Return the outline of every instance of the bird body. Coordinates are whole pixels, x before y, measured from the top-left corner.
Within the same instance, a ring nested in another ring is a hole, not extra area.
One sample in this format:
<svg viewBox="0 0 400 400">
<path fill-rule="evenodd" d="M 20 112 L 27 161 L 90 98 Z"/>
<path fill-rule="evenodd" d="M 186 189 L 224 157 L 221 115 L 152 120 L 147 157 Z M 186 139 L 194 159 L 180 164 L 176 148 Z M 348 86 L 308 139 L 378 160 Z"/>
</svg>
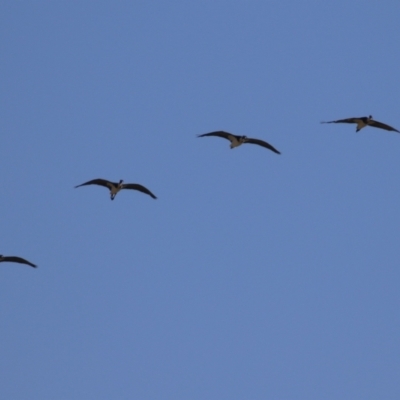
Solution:
<svg viewBox="0 0 400 400">
<path fill-rule="evenodd" d="M 152 192 L 143 186 L 139 184 L 124 184 L 122 179 L 118 183 L 102 179 L 94 179 L 74 187 L 76 188 L 87 185 L 98 185 L 106 187 L 110 190 L 110 197 L 113 201 L 118 192 L 123 189 L 130 189 L 137 190 L 141 192 L 149 195 L 155 199 L 157 198 Z"/>
<path fill-rule="evenodd" d="M 224 138 L 231 142 L 230 147 L 232 149 L 241 145 L 245 143 L 256 144 L 266 148 L 278 154 L 282 154 L 278 150 L 268 143 L 262 140 L 249 138 L 246 136 L 242 136 L 236 135 L 223 131 L 217 131 L 208 133 L 202 134 L 197 137 L 203 137 L 212 136 Z"/>
<path fill-rule="evenodd" d="M 228 137 L 228 141 L 229 139 L 231 143 L 230 146 L 231 150 L 232 149 L 241 145 L 246 142 L 245 141 L 246 137 L 245 136 L 241 136 L 229 135 Z"/>
<path fill-rule="evenodd" d="M 367 126 L 370 126 L 390 131 L 400 132 L 396 129 L 386 124 L 373 120 L 372 114 L 367 117 L 357 117 L 331 121 L 324 121 L 320 123 L 353 123 L 357 124 L 356 132 L 358 132 L 363 128 Z"/>
<path fill-rule="evenodd" d="M 0 255 L 0 262 L 12 262 L 24 264 L 28 265 L 32 267 L 36 268 L 38 267 L 34 264 L 22 258 L 14 256 L 6 256 Z"/>
</svg>

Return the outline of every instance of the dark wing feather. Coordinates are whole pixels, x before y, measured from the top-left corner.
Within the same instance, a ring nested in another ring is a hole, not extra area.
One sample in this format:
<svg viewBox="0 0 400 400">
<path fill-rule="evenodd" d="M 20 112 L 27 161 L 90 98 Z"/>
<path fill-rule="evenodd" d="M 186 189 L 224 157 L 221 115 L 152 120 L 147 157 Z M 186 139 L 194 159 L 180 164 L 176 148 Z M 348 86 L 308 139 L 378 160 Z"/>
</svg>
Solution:
<svg viewBox="0 0 400 400">
<path fill-rule="evenodd" d="M 19 263 L 26 264 L 32 267 L 37 268 L 37 267 L 35 264 L 31 263 L 28 261 L 22 258 L 13 256 L 5 256 L 7 257 L 2 257 L 4 258 L 0 261 L 13 262 Z"/>
<path fill-rule="evenodd" d="M 149 190 L 145 187 L 139 184 L 123 184 L 122 187 L 122 189 L 130 189 L 137 190 L 143 193 L 150 195 L 152 198 L 157 199 L 157 197 Z"/>
<path fill-rule="evenodd" d="M 76 186 L 74 187 L 76 188 L 87 185 L 91 185 L 93 184 L 102 186 L 106 187 L 110 189 L 113 185 L 115 186 L 119 185 L 117 183 L 113 183 L 109 181 L 102 179 L 94 179 Z"/>
<path fill-rule="evenodd" d="M 337 120 L 331 121 L 323 121 L 320 123 L 359 123 L 357 122 L 363 118 L 348 118 L 346 119 Z"/>
<path fill-rule="evenodd" d="M 245 144 L 246 143 L 256 144 L 266 148 L 278 154 L 282 154 L 280 152 L 271 145 L 268 143 L 262 140 L 256 139 L 248 138 L 245 140 Z"/>
<path fill-rule="evenodd" d="M 227 132 L 223 131 L 214 131 L 216 132 L 212 132 L 199 135 L 197 136 L 199 137 L 214 136 L 223 138 L 227 139 L 231 141 L 230 137 L 234 137 L 238 139 L 239 139 L 240 136 L 237 136 Z"/>
<path fill-rule="evenodd" d="M 374 120 L 370 120 L 369 123 L 370 126 L 383 129 L 385 130 L 398 132 L 400 133 L 398 130 L 388 125 Z"/>
</svg>

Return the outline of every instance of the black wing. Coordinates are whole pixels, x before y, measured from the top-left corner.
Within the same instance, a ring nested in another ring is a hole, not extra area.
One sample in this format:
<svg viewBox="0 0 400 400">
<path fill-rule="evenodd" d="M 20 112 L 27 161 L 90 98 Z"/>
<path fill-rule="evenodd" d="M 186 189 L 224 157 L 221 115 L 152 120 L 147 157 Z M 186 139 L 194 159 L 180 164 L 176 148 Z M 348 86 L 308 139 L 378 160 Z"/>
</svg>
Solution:
<svg viewBox="0 0 400 400">
<path fill-rule="evenodd" d="M 22 258 L 13 256 L 6 256 L 1 259 L 1 261 L 10 262 L 14 262 L 19 263 L 26 264 L 32 267 L 37 268 L 37 267 L 35 264 L 31 263 L 28 261 Z"/>
<path fill-rule="evenodd" d="M 145 187 L 139 184 L 123 184 L 122 187 L 122 189 L 130 189 L 137 190 L 143 193 L 150 195 L 152 198 L 157 199 L 157 197 L 149 190 Z"/>
<path fill-rule="evenodd" d="M 374 120 L 370 120 L 369 123 L 370 126 L 383 129 L 385 130 L 398 132 L 400 133 L 398 130 L 390 126 L 380 122 Z"/>
<path fill-rule="evenodd" d="M 348 118 L 346 119 L 337 120 L 331 121 L 323 121 L 320 123 L 358 123 L 363 118 Z"/>
<path fill-rule="evenodd" d="M 271 145 L 268 143 L 262 140 L 249 138 L 246 138 L 245 143 L 247 143 L 256 144 L 266 148 L 278 154 L 282 154 L 280 152 Z"/>
<path fill-rule="evenodd" d="M 197 136 L 199 137 L 214 136 L 224 138 L 230 140 L 231 142 L 233 137 L 234 138 L 239 139 L 240 137 L 224 131 L 214 131 L 216 132 L 212 132 L 199 135 Z"/>
<path fill-rule="evenodd" d="M 91 185 L 93 184 L 103 186 L 108 188 L 111 189 L 113 185 L 115 186 L 119 185 L 117 183 L 113 183 L 109 181 L 102 179 L 95 179 L 76 186 L 74 187 L 76 188 L 87 185 Z"/>
</svg>

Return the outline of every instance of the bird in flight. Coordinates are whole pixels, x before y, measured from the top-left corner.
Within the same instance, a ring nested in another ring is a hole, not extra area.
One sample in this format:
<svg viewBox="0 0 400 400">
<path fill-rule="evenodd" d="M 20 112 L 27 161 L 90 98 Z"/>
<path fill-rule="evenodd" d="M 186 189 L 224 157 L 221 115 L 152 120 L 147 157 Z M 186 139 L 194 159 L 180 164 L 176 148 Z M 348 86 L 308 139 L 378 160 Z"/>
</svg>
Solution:
<svg viewBox="0 0 400 400">
<path fill-rule="evenodd" d="M 22 258 L 14 256 L 6 256 L 0 255 L 0 262 L 13 262 L 17 263 L 26 264 L 32 267 L 36 268 L 38 267 L 34 264 Z"/>
<path fill-rule="evenodd" d="M 262 140 L 249 138 L 246 136 L 242 136 L 234 135 L 230 133 L 223 131 L 216 131 L 199 135 L 197 136 L 200 137 L 215 136 L 227 139 L 231 142 L 230 147 L 232 149 L 241 145 L 244 143 L 256 144 L 266 148 L 278 154 L 282 154 L 278 150 L 268 143 Z"/>
<path fill-rule="evenodd" d="M 117 183 L 102 179 L 94 179 L 74 187 L 76 188 L 87 185 L 98 185 L 106 187 L 110 190 L 110 196 L 113 201 L 118 192 L 123 189 L 130 189 L 137 190 L 143 193 L 150 195 L 153 199 L 157 198 L 152 192 L 145 187 L 139 184 L 127 183 L 129 184 L 124 184 L 122 179 Z"/>
<path fill-rule="evenodd" d="M 398 132 L 400 133 L 398 130 L 386 124 L 373 120 L 373 118 L 371 114 L 370 116 L 366 117 L 362 117 L 356 118 L 358 117 L 331 121 L 324 121 L 320 123 L 353 123 L 357 124 L 356 132 L 360 131 L 363 127 L 370 126 L 383 129 L 389 131 L 393 131 Z"/>
</svg>

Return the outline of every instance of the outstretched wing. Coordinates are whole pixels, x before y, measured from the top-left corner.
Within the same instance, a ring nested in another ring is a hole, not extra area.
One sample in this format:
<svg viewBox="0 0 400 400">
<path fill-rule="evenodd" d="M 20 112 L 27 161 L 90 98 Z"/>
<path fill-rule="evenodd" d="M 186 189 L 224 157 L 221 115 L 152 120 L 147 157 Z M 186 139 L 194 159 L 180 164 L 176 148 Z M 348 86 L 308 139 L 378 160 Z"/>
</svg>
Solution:
<svg viewBox="0 0 400 400">
<path fill-rule="evenodd" d="M 122 187 L 122 189 L 130 189 L 137 190 L 143 193 L 150 195 L 152 198 L 157 199 L 157 197 L 149 190 L 145 187 L 139 184 L 123 184 Z"/>
<path fill-rule="evenodd" d="M 400 133 L 398 130 L 388 125 L 374 120 L 370 120 L 369 123 L 370 126 L 383 129 L 385 130 L 398 132 Z"/>
<path fill-rule="evenodd" d="M 76 188 L 87 185 L 91 185 L 93 184 L 102 186 L 106 187 L 110 189 L 112 188 L 113 184 L 113 183 L 103 179 L 95 179 L 76 186 L 74 187 Z M 119 184 L 114 184 L 116 186 Z"/>
<path fill-rule="evenodd" d="M 229 140 L 232 142 L 235 138 L 238 139 L 239 137 L 230 133 L 223 131 L 216 131 L 212 132 L 199 135 L 197 136 L 199 137 L 214 136 L 224 138 Z"/>
<path fill-rule="evenodd" d="M 323 121 L 320 123 L 358 123 L 361 118 L 348 118 L 346 119 L 337 120 L 331 121 Z"/>
<path fill-rule="evenodd" d="M 262 140 L 249 138 L 247 138 L 245 139 L 245 143 L 247 143 L 256 144 L 266 148 L 278 154 L 282 154 L 280 152 L 271 145 L 268 143 Z"/>
<path fill-rule="evenodd" d="M 34 264 L 22 258 L 13 256 L 7 256 L 2 258 L 2 261 L 14 262 L 19 263 L 26 264 L 32 267 L 36 268 L 38 267 Z"/>
</svg>

